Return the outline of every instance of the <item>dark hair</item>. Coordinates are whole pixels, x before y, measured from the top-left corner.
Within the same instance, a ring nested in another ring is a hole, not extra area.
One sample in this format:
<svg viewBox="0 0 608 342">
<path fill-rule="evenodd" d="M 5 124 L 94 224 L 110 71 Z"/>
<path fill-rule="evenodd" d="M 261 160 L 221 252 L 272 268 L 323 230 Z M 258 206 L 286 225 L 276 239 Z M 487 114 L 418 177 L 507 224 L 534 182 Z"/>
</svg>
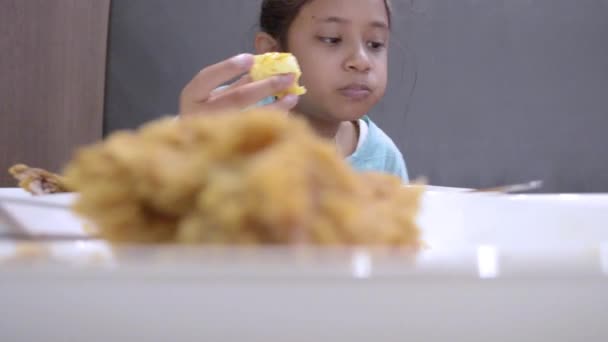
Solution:
<svg viewBox="0 0 608 342">
<path fill-rule="evenodd" d="M 303 6 L 313 0 L 263 0 L 261 7 L 259 22 L 260 28 L 262 31 L 270 35 L 278 41 L 282 48 L 287 49 L 287 37 L 290 26 L 297 16 Z M 392 10 L 391 7 L 390 0 L 384 0 L 390 26 Z"/>
</svg>

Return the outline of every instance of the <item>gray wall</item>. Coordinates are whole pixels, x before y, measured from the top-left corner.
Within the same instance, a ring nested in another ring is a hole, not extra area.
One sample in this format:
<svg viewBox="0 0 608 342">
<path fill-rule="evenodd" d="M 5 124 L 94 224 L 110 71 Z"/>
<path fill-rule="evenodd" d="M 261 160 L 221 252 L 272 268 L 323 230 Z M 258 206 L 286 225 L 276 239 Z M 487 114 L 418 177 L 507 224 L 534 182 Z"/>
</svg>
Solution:
<svg viewBox="0 0 608 342">
<path fill-rule="evenodd" d="M 608 192 L 608 90 L 608 0 L 394 0 L 396 6 L 394 44 L 391 53 L 391 76 L 388 94 L 372 115 L 404 152 L 411 176 L 426 175 L 436 185 L 478 187 L 535 179 L 545 179 L 545 191 L 576 192 Z M 105 125 L 106 133 L 119 128 L 131 128 L 163 114 L 175 112 L 180 89 L 201 67 L 242 51 L 251 51 L 259 0 L 114 0 L 112 6 Z"/>
</svg>

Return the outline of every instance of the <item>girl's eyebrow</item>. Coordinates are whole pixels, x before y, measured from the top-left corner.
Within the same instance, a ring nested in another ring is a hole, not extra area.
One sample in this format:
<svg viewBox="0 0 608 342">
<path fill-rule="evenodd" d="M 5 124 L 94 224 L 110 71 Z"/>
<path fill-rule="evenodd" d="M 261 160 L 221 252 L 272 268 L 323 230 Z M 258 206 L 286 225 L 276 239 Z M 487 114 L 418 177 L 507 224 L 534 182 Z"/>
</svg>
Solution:
<svg viewBox="0 0 608 342">
<path fill-rule="evenodd" d="M 328 16 L 330 17 L 318 18 L 314 17 L 316 21 L 324 23 L 332 23 L 347 24 L 351 22 L 349 19 L 344 18 L 336 16 Z M 387 23 L 383 21 L 375 20 L 374 20 L 369 23 L 370 26 L 377 28 L 388 29 L 389 28 Z"/>
</svg>

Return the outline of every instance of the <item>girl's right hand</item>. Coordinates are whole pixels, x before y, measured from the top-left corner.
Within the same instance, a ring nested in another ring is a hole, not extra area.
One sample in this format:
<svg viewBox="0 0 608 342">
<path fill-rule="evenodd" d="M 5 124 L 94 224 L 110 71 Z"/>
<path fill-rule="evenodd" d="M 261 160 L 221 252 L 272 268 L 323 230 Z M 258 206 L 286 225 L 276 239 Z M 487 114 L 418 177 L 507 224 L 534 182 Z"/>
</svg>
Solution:
<svg viewBox="0 0 608 342">
<path fill-rule="evenodd" d="M 186 115 L 199 113 L 232 109 L 243 109 L 253 105 L 264 99 L 290 87 L 294 80 L 295 76 L 291 74 L 275 76 L 261 81 L 252 82 L 247 73 L 253 65 L 254 61 L 253 54 L 241 54 L 203 69 L 187 84 L 181 92 L 179 110 L 180 115 Z M 298 95 L 288 95 L 266 107 L 286 112 L 295 107 L 298 101 Z M 218 89 L 220 85 L 243 74 L 239 80 L 224 88 Z"/>
</svg>

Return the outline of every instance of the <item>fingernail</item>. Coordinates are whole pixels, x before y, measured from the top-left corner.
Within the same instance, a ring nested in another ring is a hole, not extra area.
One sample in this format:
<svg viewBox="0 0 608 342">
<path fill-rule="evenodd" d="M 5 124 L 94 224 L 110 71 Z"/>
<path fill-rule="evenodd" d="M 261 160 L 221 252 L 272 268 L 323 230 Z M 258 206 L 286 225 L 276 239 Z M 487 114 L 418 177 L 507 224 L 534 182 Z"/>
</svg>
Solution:
<svg viewBox="0 0 608 342">
<path fill-rule="evenodd" d="M 278 76 L 278 80 L 279 84 L 281 87 L 285 87 L 289 86 L 294 82 L 295 76 L 292 74 L 285 74 L 287 75 L 282 75 Z"/>
<path fill-rule="evenodd" d="M 253 56 L 250 54 L 241 54 L 232 58 L 232 62 L 236 65 L 243 68 L 248 68 L 252 66 L 253 64 Z"/>
<path fill-rule="evenodd" d="M 289 94 L 284 97 L 281 100 L 286 106 L 291 107 L 298 103 L 299 98 L 297 95 L 291 94 Z"/>
</svg>

